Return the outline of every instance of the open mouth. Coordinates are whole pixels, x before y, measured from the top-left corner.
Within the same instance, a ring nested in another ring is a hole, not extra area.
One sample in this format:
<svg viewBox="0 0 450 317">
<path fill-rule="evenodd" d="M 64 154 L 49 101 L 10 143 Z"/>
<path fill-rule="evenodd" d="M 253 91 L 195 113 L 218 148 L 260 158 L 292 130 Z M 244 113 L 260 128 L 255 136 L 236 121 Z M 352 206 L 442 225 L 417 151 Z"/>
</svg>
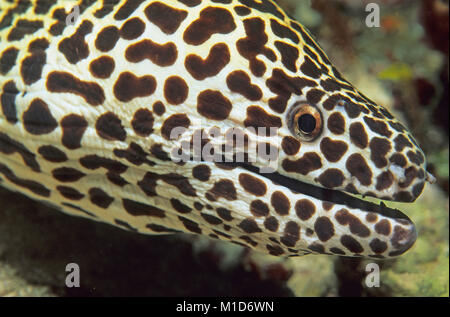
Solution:
<svg viewBox="0 0 450 317">
<path fill-rule="evenodd" d="M 398 209 L 388 208 L 382 201 L 378 204 L 364 200 L 343 192 L 331 189 L 324 188 L 317 186 L 284 176 L 276 172 L 272 173 L 260 173 L 258 168 L 245 163 L 232 163 L 234 166 L 239 167 L 248 171 L 259 175 L 270 180 L 276 184 L 280 185 L 289 189 L 293 192 L 302 194 L 324 201 L 357 209 L 368 212 L 373 212 L 394 219 L 404 219 L 409 222 L 412 221 Z"/>
</svg>

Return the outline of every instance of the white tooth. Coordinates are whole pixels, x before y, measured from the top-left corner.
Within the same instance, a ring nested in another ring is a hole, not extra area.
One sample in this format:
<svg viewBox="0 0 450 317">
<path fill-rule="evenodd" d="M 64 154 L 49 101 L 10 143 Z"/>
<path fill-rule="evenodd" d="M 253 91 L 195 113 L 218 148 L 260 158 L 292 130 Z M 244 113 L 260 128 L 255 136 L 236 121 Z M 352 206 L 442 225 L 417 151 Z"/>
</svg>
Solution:
<svg viewBox="0 0 450 317">
<path fill-rule="evenodd" d="M 427 172 L 426 179 L 426 181 L 430 183 L 431 184 L 435 183 L 436 181 L 436 179 L 431 173 Z"/>
</svg>

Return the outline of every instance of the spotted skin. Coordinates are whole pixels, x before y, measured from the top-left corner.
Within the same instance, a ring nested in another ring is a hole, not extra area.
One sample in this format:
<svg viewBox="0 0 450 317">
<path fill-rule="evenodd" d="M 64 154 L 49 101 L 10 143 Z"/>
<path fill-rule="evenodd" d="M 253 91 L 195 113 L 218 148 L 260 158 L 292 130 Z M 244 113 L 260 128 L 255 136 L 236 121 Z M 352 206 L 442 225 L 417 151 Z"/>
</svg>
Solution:
<svg viewBox="0 0 450 317">
<path fill-rule="evenodd" d="M 196 233 L 239 244 L 274 255 L 292 256 L 312 253 L 385 258 L 400 255 L 412 246 L 416 238 L 414 224 L 400 212 L 386 207 L 367 203 L 342 192 L 347 192 L 410 203 L 418 197 L 427 179 L 425 156 L 407 129 L 385 109 L 366 98 L 341 76 L 303 26 L 290 18 L 271 0 L 185 0 L 155 1 L 151 0 L 75 1 L 2 1 L 0 5 L 0 185 L 52 204 L 68 214 L 86 217 L 145 234 Z M 214 163 L 197 159 L 176 163 L 173 159 L 184 142 L 193 142 L 193 134 L 208 135 L 200 146 L 225 145 L 220 137 L 230 128 L 237 128 L 248 143 L 259 142 L 258 147 L 280 145 L 275 174 L 257 173 L 264 161 L 251 161 L 251 154 L 242 149 L 247 164 Z M 290 113 L 299 102 L 314 105 L 320 114 L 323 126 L 317 138 L 306 142 L 292 133 Z M 74 4 L 79 5 L 80 15 L 73 25 L 65 25 L 66 18 Z M 252 133 L 249 128 L 277 128 L 275 135 Z M 171 132 L 176 126 L 189 129 L 172 139 Z"/>
</svg>

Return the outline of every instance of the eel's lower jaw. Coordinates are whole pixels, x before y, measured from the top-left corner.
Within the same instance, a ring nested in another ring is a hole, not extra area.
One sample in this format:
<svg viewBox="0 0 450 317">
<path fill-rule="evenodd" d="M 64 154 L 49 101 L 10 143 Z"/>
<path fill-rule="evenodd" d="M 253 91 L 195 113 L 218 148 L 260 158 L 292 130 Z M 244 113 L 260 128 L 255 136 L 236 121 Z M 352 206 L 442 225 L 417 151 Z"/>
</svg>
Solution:
<svg viewBox="0 0 450 317">
<path fill-rule="evenodd" d="M 238 168 L 242 169 L 268 179 L 277 185 L 283 186 L 296 194 L 301 194 L 325 202 L 329 202 L 336 205 L 341 205 L 353 209 L 359 209 L 362 213 L 366 213 L 366 216 L 372 213 L 391 219 L 396 222 L 399 226 L 394 226 L 389 236 L 389 242 L 393 249 L 383 258 L 395 257 L 404 253 L 412 247 L 417 238 L 417 232 L 414 223 L 403 213 L 397 209 L 390 208 L 382 201 L 378 204 L 361 199 L 349 194 L 339 191 L 316 186 L 286 177 L 278 173 L 259 173 L 259 168 L 246 164 L 237 164 Z M 371 257 L 382 257 L 375 254 L 370 255 L 364 255 Z"/>
</svg>

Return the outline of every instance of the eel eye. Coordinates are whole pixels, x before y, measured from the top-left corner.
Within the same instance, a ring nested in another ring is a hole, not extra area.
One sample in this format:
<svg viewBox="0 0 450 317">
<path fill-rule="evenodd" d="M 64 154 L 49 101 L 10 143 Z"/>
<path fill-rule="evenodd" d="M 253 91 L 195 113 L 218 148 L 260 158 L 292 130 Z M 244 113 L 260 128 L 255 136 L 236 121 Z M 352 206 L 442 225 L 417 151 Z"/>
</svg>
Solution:
<svg viewBox="0 0 450 317">
<path fill-rule="evenodd" d="M 319 111 L 316 107 L 306 103 L 300 103 L 295 105 L 291 112 L 290 117 L 290 128 L 293 133 L 303 141 L 312 141 L 317 138 L 320 134 L 322 130 L 322 117 Z"/>
</svg>

